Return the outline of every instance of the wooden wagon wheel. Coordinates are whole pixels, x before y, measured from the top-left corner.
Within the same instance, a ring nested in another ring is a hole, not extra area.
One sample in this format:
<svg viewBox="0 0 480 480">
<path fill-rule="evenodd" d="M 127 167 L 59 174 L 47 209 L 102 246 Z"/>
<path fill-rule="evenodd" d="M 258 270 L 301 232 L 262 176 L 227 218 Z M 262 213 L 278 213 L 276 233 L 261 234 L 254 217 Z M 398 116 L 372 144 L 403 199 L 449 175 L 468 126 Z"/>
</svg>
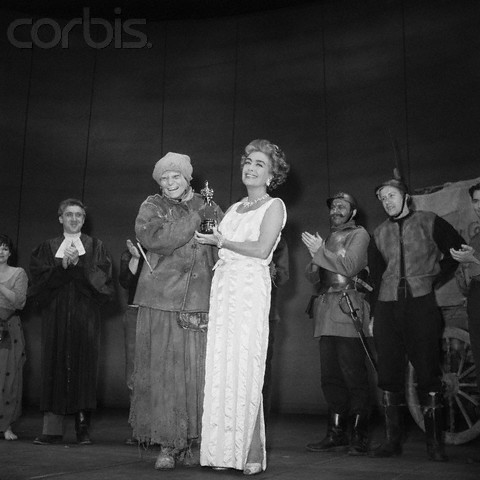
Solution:
<svg viewBox="0 0 480 480">
<path fill-rule="evenodd" d="M 462 329 L 454 327 L 446 327 L 443 336 L 442 382 L 445 388 L 444 398 L 446 430 L 445 435 L 445 444 L 462 444 L 472 440 L 480 434 L 480 392 L 476 383 L 476 371 L 471 349 L 469 333 Z M 415 371 L 410 363 L 407 370 L 406 389 L 407 404 L 414 419 L 421 429 L 425 431 L 423 416 L 418 397 Z"/>
</svg>

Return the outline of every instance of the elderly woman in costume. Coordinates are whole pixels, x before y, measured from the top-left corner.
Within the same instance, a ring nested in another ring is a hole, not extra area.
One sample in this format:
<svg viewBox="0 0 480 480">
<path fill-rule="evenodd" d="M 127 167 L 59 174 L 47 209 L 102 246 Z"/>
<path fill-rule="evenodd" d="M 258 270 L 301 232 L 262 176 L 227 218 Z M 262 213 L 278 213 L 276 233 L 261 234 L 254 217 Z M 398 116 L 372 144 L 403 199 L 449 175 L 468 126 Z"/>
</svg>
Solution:
<svg viewBox="0 0 480 480">
<path fill-rule="evenodd" d="M 160 451 L 155 465 L 155 469 L 173 469 L 177 462 L 186 466 L 198 465 L 198 449 L 192 450 L 199 438 L 204 384 L 204 364 L 210 288 L 217 248 L 197 243 L 194 236 L 202 221 L 205 204 L 202 196 L 194 192 L 190 185 L 193 171 L 189 156 L 170 152 L 156 163 L 152 176 L 160 187 L 162 193 L 149 196 L 140 206 L 135 226 L 136 235 L 145 257 L 135 296 L 135 304 L 139 305 L 135 352 L 134 390 L 130 414 L 134 437 L 141 443 L 160 445 Z M 222 216 L 220 209 L 214 204 L 218 217 Z M 143 247 L 149 251 L 145 255 Z"/>
<path fill-rule="evenodd" d="M 25 342 L 20 319 L 18 313 L 25 305 L 28 280 L 26 272 L 21 268 L 17 268 L 10 265 L 14 253 L 12 240 L 7 235 L 0 235 L 0 430 L 6 440 L 16 440 L 17 436 L 13 433 L 11 425 L 21 414 L 23 367 L 25 361 Z"/>
<path fill-rule="evenodd" d="M 267 191 L 273 189 L 285 180 L 289 167 L 281 150 L 267 140 L 255 140 L 246 146 L 241 163 L 242 181 L 247 189 L 248 197 L 230 207 L 217 230 L 208 235 L 197 233 L 196 237 L 201 244 L 218 246 L 220 259 L 216 266 L 211 292 L 207 347 L 204 410 L 202 424 L 201 465 L 222 469 L 230 468 L 241 470 L 248 475 L 259 473 L 266 468 L 265 433 L 262 394 L 269 333 L 269 315 L 271 296 L 271 282 L 269 265 L 286 221 L 286 210 L 282 199 L 270 197 Z"/>
</svg>

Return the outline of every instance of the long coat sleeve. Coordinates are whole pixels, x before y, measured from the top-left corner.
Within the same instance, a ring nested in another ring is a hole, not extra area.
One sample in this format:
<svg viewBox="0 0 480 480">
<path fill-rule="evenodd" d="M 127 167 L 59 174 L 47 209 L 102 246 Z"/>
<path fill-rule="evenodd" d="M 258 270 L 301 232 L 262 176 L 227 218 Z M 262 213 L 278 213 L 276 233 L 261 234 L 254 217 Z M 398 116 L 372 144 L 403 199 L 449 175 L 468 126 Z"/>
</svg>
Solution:
<svg viewBox="0 0 480 480">
<path fill-rule="evenodd" d="M 218 257 L 216 247 L 199 244 L 194 238 L 195 230 L 199 230 L 202 219 L 200 210 L 205 203 L 201 195 L 196 194 L 189 200 L 181 203 L 170 200 L 160 195 L 149 196 L 141 205 L 136 219 L 135 230 L 138 240 L 148 250 L 147 255 L 148 263 L 144 264 L 138 283 L 134 303 L 142 306 L 166 311 L 207 313 L 209 308 L 210 288 L 213 275 L 212 269 Z"/>
</svg>

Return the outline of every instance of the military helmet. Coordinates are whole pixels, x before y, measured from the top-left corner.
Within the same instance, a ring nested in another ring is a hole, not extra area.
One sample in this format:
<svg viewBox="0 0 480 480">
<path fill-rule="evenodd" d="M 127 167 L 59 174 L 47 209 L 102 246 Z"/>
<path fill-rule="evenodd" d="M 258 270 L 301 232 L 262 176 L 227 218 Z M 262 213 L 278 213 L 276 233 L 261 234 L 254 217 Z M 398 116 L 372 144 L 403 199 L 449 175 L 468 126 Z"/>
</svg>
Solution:
<svg viewBox="0 0 480 480">
<path fill-rule="evenodd" d="M 327 198 L 326 202 L 329 209 L 331 208 L 331 205 L 334 199 L 341 199 L 347 202 L 351 205 L 352 210 L 357 209 L 357 203 L 354 197 L 351 195 L 345 192 L 337 192 L 331 197 Z"/>
<path fill-rule="evenodd" d="M 381 184 L 376 187 L 375 188 L 375 195 L 378 197 L 381 189 L 388 186 L 396 188 L 404 194 L 408 194 L 409 193 L 407 185 L 401 180 L 393 178 L 385 181 Z"/>
</svg>

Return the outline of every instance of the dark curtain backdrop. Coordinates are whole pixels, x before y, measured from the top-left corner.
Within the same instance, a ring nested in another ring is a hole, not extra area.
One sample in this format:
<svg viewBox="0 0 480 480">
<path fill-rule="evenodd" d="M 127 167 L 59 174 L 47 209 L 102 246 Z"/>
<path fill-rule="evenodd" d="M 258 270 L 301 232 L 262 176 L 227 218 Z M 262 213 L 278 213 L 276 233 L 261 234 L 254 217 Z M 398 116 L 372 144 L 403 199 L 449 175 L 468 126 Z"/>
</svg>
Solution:
<svg viewBox="0 0 480 480">
<path fill-rule="evenodd" d="M 132 238 L 135 216 L 142 199 L 158 190 L 151 176 L 155 161 L 170 150 L 191 155 L 194 168 L 194 180 L 197 191 L 208 178 L 217 202 L 224 208 L 243 194 L 238 165 L 243 147 L 253 138 L 269 138 L 284 149 L 292 166 L 290 179 L 277 193 L 286 201 L 289 215 L 285 235 L 290 247 L 291 280 L 281 296 L 282 321 L 276 341 L 274 363 L 274 408 L 283 412 L 317 412 L 326 410 L 320 386 L 317 342 L 312 338 L 312 326 L 304 312 L 311 290 L 302 273 L 310 258 L 299 237 L 303 230 L 328 234 L 326 197 L 340 189 L 353 193 L 360 203 L 363 224 L 371 231 L 385 216 L 373 193 L 374 186 L 392 175 L 396 143 L 404 174 L 412 189 L 475 177 L 479 175 L 480 73 L 479 1 L 429 0 L 350 1 L 320 2 L 251 15 L 192 21 L 148 22 L 144 27 L 151 49 L 89 48 L 78 28 L 71 31 L 69 49 L 17 49 L 1 34 L 0 144 L 0 172 L 1 232 L 9 234 L 18 246 L 20 266 L 27 268 L 31 250 L 41 241 L 62 233 L 56 214 L 58 202 L 65 197 L 81 197 L 88 206 L 87 232 L 104 240 L 117 266 L 127 238 Z M 124 293 L 119 287 L 116 301 L 104 310 L 99 397 L 101 405 L 126 406 L 129 398 L 124 383 L 124 359 L 122 313 L 125 303 Z M 28 358 L 25 379 L 25 403 L 38 403 L 40 320 L 28 307 L 23 314 Z M 2 10 L 0 18 L 2 33 L 20 14 Z M 16 31 L 18 38 L 29 40 L 30 31 L 25 26 Z"/>
</svg>

